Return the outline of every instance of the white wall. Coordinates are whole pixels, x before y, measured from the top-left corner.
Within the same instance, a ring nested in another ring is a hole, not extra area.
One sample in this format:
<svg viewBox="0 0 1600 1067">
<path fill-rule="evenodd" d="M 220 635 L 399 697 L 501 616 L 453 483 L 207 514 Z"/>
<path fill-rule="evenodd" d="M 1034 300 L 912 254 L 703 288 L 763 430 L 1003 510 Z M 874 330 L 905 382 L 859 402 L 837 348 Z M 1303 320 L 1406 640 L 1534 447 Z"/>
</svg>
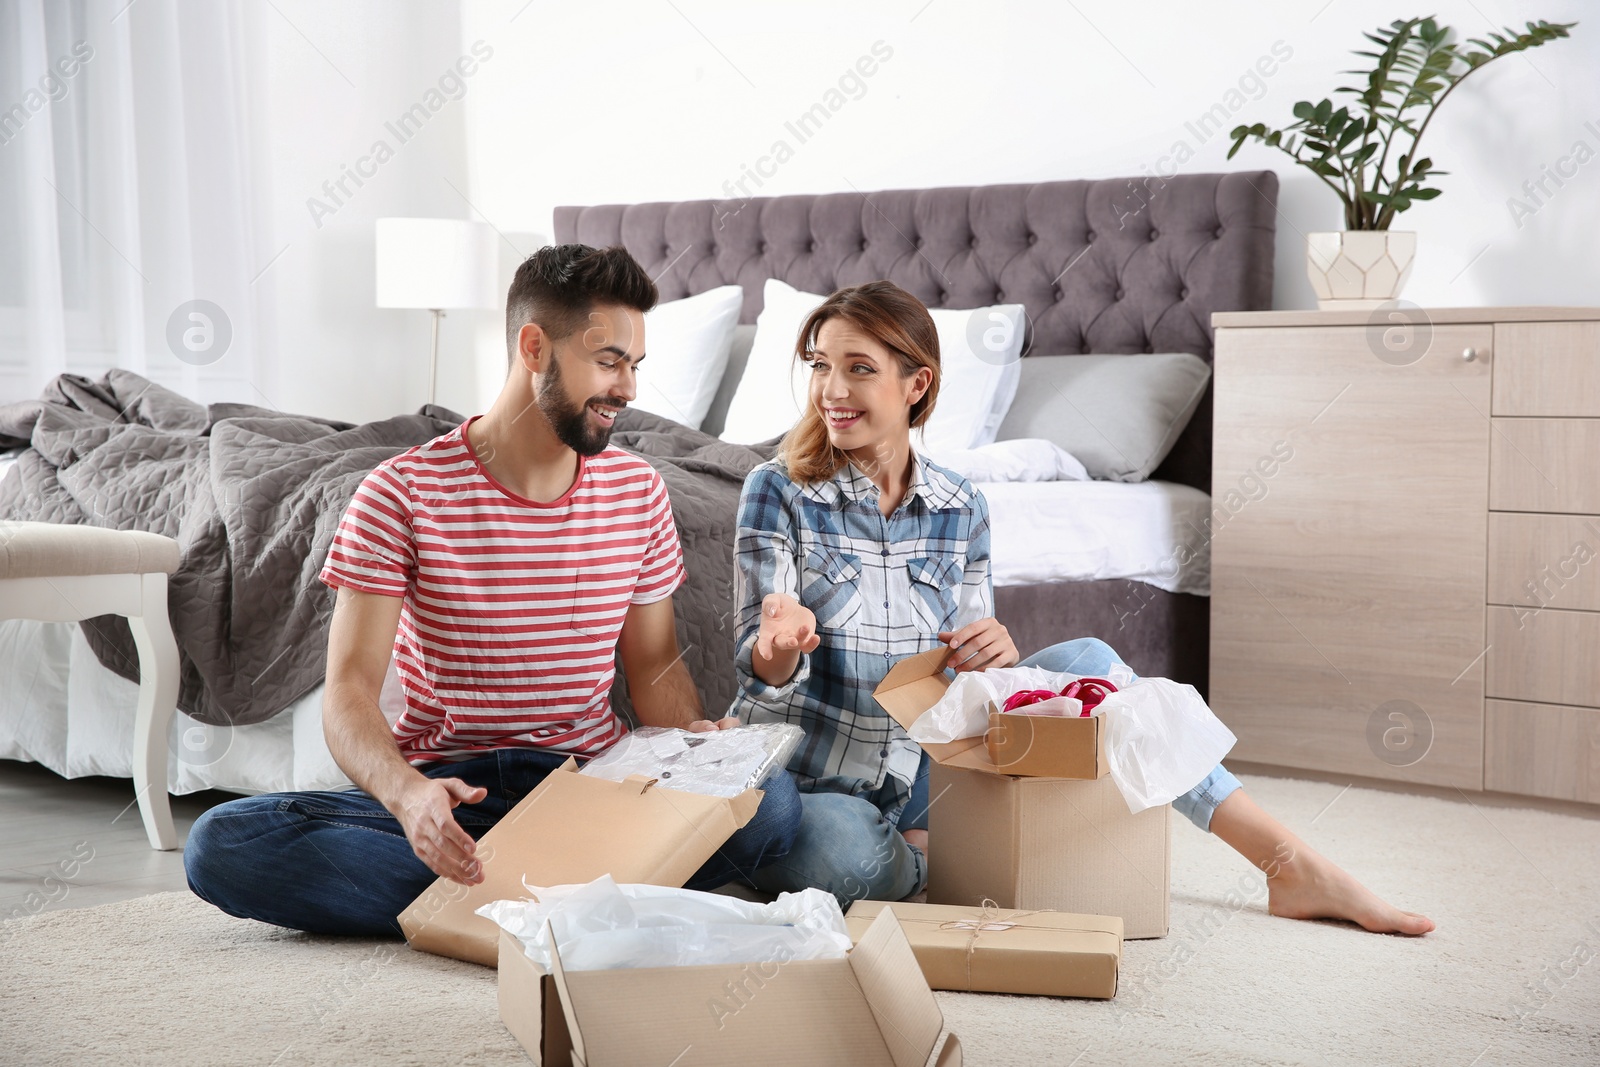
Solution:
<svg viewBox="0 0 1600 1067">
<path fill-rule="evenodd" d="M 1234 121 L 1287 125 L 1295 100 L 1330 95 L 1365 43 L 1359 34 L 1403 14 L 1392 3 L 1312 0 L 1289 3 L 1168 3 L 917 0 L 869 5 L 855 0 L 770 4 L 715 0 L 557 5 L 506 2 L 463 5 L 461 39 L 489 41 L 496 56 L 464 103 L 473 198 L 485 217 L 505 231 L 548 232 L 554 205 L 718 197 L 782 137 L 796 150 L 758 190 L 760 195 L 1134 175 L 1149 171 L 1181 141 L 1194 153 L 1181 171 L 1273 168 L 1281 177 L 1276 306 L 1315 306 L 1303 269 L 1302 232 L 1341 227 L 1337 200 L 1315 178 L 1275 151 L 1250 146 L 1228 162 L 1226 134 L 1200 139 L 1184 125 L 1220 101 L 1275 44 L 1291 54 L 1238 111 Z M 1444 195 L 1401 216 L 1396 228 L 1420 231 L 1420 257 L 1405 296 L 1423 306 L 1600 302 L 1600 267 L 1588 252 L 1600 223 L 1600 160 L 1587 164 L 1519 229 L 1505 202 L 1582 139 L 1600 153 L 1600 19 L 1575 0 L 1449 2 L 1436 4 L 1438 18 L 1470 34 L 1531 19 L 1582 21 L 1572 39 L 1498 61 L 1454 93 L 1427 134 L 1423 149 L 1445 170 Z M 894 53 L 815 137 L 799 145 L 783 124 L 809 108 L 880 39 Z M 483 402 L 497 387 L 495 337 L 485 334 Z"/>
<path fill-rule="evenodd" d="M 405 143 L 385 127 L 424 96 L 471 45 L 462 41 L 459 11 L 454 2 L 410 3 L 358 0 L 333 4 L 311 0 L 277 0 L 254 8 L 257 30 L 263 37 L 262 145 L 269 160 L 267 197 L 272 237 L 267 255 L 282 253 L 267 270 L 277 294 L 259 388 L 274 407 L 360 422 L 415 410 L 426 402 L 430 317 L 426 310 L 381 310 L 374 306 L 374 219 L 385 216 L 471 218 L 463 102 L 482 90 L 478 75 L 465 79 L 462 99 L 449 100 Z M 475 411 L 476 391 L 470 356 L 477 319 L 500 313 L 450 312 L 441 333 L 439 403 L 466 412 Z M 359 186 L 347 178 L 344 193 L 328 196 L 322 184 L 357 166 L 376 174 Z M 394 150 L 387 162 L 361 164 L 381 138 Z M 331 215 L 307 206 L 313 197 L 334 211 Z"/>
<path fill-rule="evenodd" d="M 373 219 L 391 214 L 482 219 L 500 230 L 503 278 L 550 233 L 554 205 L 722 197 L 783 139 L 794 153 L 747 191 L 761 195 L 1138 175 L 1162 167 L 1177 145 L 1194 154 L 1182 171 L 1273 167 L 1281 176 L 1276 305 L 1312 307 L 1299 235 L 1340 225 L 1334 196 L 1278 153 L 1252 146 L 1227 162 L 1225 133 L 1203 138 L 1188 127 L 1277 48 L 1270 78 L 1250 86 L 1232 121 L 1286 124 L 1296 99 L 1319 99 L 1339 83 L 1364 30 L 1394 18 L 1397 9 L 1375 0 L 1179 3 L 910 0 L 873 4 L 850 0 L 750 4 L 747 0 L 615 0 L 591 3 L 278 0 L 250 7 L 255 119 L 264 260 L 276 255 L 257 286 L 265 306 L 251 398 L 283 409 L 361 421 L 414 410 L 426 399 L 428 313 L 377 309 L 373 301 Z M 1404 214 L 1398 227 L 1421 231 L 1420 257 L 1406 297 L 1424 305 L 1600 303 L 1600 268 L 1589 251 L 1600 225 L 1600 161 L 1587 163 L 1519 226 L 1506 207 L 1577 143 L 1600 150 L 1600 17 L 1563 42 L 1497 62 L 1452 97 L 1429 132 L 1425 150 L 1448 171 L 1442 197 Z M 440 403 L 468 413 L 485 407 L 505 376 L 501 311 L 451 313 L 441 340 Z M 1437 14 L 1468 33 L 1537 17 L 1570 22 L 1586 15 L 1578 0 L 1448 0 Z M 479 40 L 493 53 L 413 139 L 402 145 L 385 128 Z M 880 61 L 823 128 L 802 144 L 785 126 L 819 101 L 879 42 Z M 338 205 L 323 190 L 383 138 L 395 154 Z M 316 225 L 307 200 L 336 208 Z"/>
</svg>

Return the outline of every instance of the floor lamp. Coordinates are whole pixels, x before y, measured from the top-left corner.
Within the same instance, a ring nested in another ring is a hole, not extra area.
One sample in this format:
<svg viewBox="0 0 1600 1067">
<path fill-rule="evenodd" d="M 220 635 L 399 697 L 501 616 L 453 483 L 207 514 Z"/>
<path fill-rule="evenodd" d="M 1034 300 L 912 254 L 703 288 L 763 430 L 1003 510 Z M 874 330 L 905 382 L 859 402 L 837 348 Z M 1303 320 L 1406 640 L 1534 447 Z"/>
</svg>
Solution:
<svg viewBox="0 0 1600 1067">
<path fill-rule="evenodd" d="M 375 224 L 376 280 L 376 305 L 381 308 L 425 309 L 432 312 L 432 340 L 429 376 L 428 404 L 435 404 L 440 323 L 447 309 L 492 308 L 500 307 L 495 230 L 487 224 L 451 219 L 402 218 L 378 218 Z"/>
</svg>

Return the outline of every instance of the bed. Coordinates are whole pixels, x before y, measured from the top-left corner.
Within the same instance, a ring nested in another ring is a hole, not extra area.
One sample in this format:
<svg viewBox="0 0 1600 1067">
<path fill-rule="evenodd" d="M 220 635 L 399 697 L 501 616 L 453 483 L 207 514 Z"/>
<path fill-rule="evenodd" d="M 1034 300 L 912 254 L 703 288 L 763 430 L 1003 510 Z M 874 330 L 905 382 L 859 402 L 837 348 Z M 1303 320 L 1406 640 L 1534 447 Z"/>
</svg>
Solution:
<svg viewBox="0 0 1600 1067">
<path fill-rule="evenodd" d="M 1277 178 L 1271 171 L 1121 179 L 622 205 L 557 207 L 555 241 L 626 246 L 656 279 L 663 302 L 737 283 L 746 294 L 739 321 L 749 331 L 762 310 L 763 284 L 771 277 L 815 294 L 884 277 L 904 287 L 931 308 L 974 308 L 1011 301 L 1025 305 L 1031 332 L 1025 360 L 1084 354 L 1191 353 L 1211 363 L 1213 312 L 1267 309 L 1271 302 Z M 997 613 L 1025 654 L 1067 637 L 1099 636 L 1140 672 L 1180 679 L 1206 691 L 1209 649 L 1208 569 L 1202 558 L 1179 583 L 1153 580 L 1190 546 L 1204 556 L 1210 509 L 1184 488 L 1208 495 L 1211 487 L 1211 394 L 1209 386 L 1185 429 L 1146 486 L 981 487 L 1010 529 L 1039 525 L 1028 518 L 1040 505 L 1070 515 L 1074 493 L 1097 505 L 1118 497 L 1123 520 L 1134 520 L 1153 556 L 1102 570 L 1082 566 L 1054 569 L 1049 553 L 1026 552 L 1018 562 L 996 561 Z M 752 335 L 741 334 L 703 428 L 716 434 L 734 396 Z M 1116 536 L 1078 524 L 1085 551 L 1110 563 Z M 1199 529 L 1173 522 L 1200 521 Z"/>
<path fill-rule="evenodd" d="M 1156 186 L 1145 178 L 760 199 L 557 208 L 556 240 L 626 245 L 657 279 L 664 302 L 733 282 L 746 292 L 733 354 L 702 429 L 715 433 L 728 412 L 769 277 L 815 292 L 886 276 L 934 307 L 979 307 L 1006 298 L 1026 305 L 1031 333 L 1026 359 L 1088 353 L 1189 352 L 1211 361 L 1211 312 L 1266 308 L 1270 303 L 1276 177 L 1264 172 L 1178 176 Z M 1025 652 L 1067 637 L 1091 635 L 1107 639 L 1140 672 L 1179 678 L 1204 688 L 1208 645 L 1206 524 L 1210 510 L 1210 390 L 1152 479 L 1140 483 L 1068 482 L 981 485 L 994 517 L 997 612 Z M 107 666 L 74 623 L 0 622 L 0 758 L 37 761 L 68 777 L 90 774 L 130 777 L 135 683 Z M 170 731 L 169 787 L 178 794 L 214 787 L 241 793 L 346 786 L 321 739 L 321 685 L 303 685 L 260 721 L 234 722 L 180 709 Z M 618 436 L 664 470 L 676 513 L 685 470 L 728 459 L 710 438 L 645 420 Z M 705 584 L 680 612 L 680 636 L 696 679 L 713 678 L 731 640 L 705 601 L 718 595 Z M 678 519 L 691 552 L 730 541 L 735 469 L 707 499 L 730 514 L 709 524 Z M 709 706 L 717 707 L 722 679 L 701 683 Z M 18 457 L 0 455 L 0 487 Z"/>
</svg>

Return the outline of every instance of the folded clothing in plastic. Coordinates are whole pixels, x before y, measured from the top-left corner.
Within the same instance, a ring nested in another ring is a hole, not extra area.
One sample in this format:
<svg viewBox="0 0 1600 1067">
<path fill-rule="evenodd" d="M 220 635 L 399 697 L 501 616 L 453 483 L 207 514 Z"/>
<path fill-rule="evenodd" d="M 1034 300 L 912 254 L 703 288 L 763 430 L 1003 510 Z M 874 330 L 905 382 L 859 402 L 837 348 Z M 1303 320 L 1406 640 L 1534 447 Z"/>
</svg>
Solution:
<svg viewBox="0 0 1600 1067">
<path fill-rule="evenodd" d="M 832 894 L 814 888 L 780 895 L 776 901 L 765 905 L 718 894 L 640 884 L 618 884 L 606 875 L 588 884 L 527 888 L 534 899 L 525 901 L 499 900 L 479 908 L 477 913 L 492 920 L 520 941 L 529 958 L 548 973 L 551 969 L 551 936 L 559 947 L 563 968 L 570 971 L 844 958 L 852 943 L 841 909 Z"/>
<path fill-rule="evenodd" d="M 585 764 L 581 773 L 619 782 L 635 774 L 656 779 L 661 787 L 733 798 L 749 788 L 758 788 L 772 774 L 783 769 L 799 743 L 803 733 L 800 727 L 787 723 L 742 725 L 724 730 L 693 732 L 676 728 L 646 727 L 631 731 L 601 755 Z"/>
</svg>

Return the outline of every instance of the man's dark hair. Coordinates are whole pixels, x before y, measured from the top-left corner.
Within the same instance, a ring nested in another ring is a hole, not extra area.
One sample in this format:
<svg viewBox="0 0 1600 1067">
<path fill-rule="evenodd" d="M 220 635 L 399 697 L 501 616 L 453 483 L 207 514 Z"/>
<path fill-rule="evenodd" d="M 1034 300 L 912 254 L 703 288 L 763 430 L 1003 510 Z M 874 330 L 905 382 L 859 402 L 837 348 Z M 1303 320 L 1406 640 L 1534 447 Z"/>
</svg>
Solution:
<svg viewBox="0 0 1600 1067">
<path fill-rule="evenodd" d="M 576 243 L 540 248 L 518 267 L 507 296 L 507 337 L 509 358 L 514 364 L 520 328 L 533 321 L 554 338 L 563 340 L 584 324 L 590 311 L 597 305 L 617 305 L 645 312 L 656 306 L 658 289 L 645 271 L 626 249 L 618 246 L 600 249 Z"/>
</svg>

